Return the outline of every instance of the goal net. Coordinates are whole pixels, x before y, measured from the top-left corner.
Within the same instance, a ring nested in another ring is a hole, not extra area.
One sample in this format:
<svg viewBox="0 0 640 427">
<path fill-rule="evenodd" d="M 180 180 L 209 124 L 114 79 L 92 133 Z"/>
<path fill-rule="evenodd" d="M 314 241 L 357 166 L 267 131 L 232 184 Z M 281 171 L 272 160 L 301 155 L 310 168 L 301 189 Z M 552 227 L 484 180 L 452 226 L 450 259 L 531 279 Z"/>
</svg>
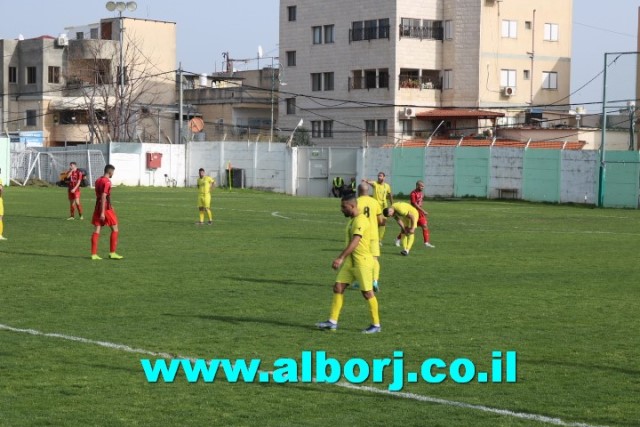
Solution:
<svg viewBox="0 0 640 427">
<path fill-rule="evenodd" d="M 89 186 L 93 186 L 94 181 L 101 175 L 106 163 L 102 151 L 98 150 L 56 151 L 39 152 L 32 150 L 26 150 L 15 157 L 15 164 L 12 164 L 12 168 L 15 173 L 15 177 L 25 186 L 30 179 L 37 179 L 55 184 L 61 181 L 61 174 L 67 171 L 71 162 L 75 162 L 77 167 L 86 171 L 86 177 Z"/>
</svg>

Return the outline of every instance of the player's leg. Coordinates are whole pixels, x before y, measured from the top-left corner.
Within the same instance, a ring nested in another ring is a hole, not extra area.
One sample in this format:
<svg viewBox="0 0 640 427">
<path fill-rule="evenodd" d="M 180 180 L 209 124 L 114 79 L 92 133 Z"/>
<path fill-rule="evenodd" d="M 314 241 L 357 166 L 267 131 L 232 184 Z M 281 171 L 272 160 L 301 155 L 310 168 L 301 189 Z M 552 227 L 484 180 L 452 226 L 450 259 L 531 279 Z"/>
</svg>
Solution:
<svg viewBox="0 0 640 427">
<path fill-rule="evenodd" d="M 380 245 L 382 245 L 383 240 L 386 230 L 386 218 L 382 220 L 382 224 L 381 224 L 378 226 L 379 238 Z"/>
<path fill-rule="evenodd" d="M 75 204 L 79 215 L 79 219 L 84 219 L 83 216 L 83 211 L 82 206 L 80 200 L 80 194 L 78 189 L 77 194 L 77 195 L 75 199 Z"/>
<path fill-rule="evenodd" d="M 0 215 L 0 240 L 7 240 L 3 235 L 4 226 L 3 221 L 3 215 Z M 0 202 L 1 203 L 2 203 L 1 199 Z"/>
<path fill-rule="evenodd" d="M 328 321 L 316 323 L 316 326 L 321 329 L 336 331 L 339 318 L 344 302 L 344 292 L 349 283 L 352 283 L 355 279 L 355 275 L 354 275 L 349 261 L 347 261 L 338 272 L 333 288 L 333 293 L 329 318 Z"/>
<path fill-rule="evenodd" d="M 205 197 L 205 208 L 208 218 L 208 224 L 211 225 L 213 217 L 211 209 L 211 195 L 209 194 L 208 193 Z"/>
<path fill-rule="evenodd" d="M 364 333 L 375 333 L 381 331 L 378 302 L 373 290 L 372 281 L 373 266 L 370 262 L 359 268 L 355 269 L 355 274 L 360 282 L 363 284 L 361 290 L 363 296 L 367 302 L 369 309 L 371 320 L 371 325 L 362 331 Z"/>
<path fill-rule="evenodd" d="M 101 225 L 98 225 L 94 223 L 95 226 L 94 231 L 91 237 L 91 259 L 96 260 L 100 260 L 101 258 L 97 255 L 98 245 L 101 229 Z M 94 216 L 94 221 L 95 219 L 95 214 Z"/>
<path fill-rule="evenodd" d="M 75 199 L 74 194 L 69 191 L 68 192 L 68 198 L 70 206 L 70 215 L 68 218 L 68 220 L 73 220 L 75 215 Z"/>
</svg>

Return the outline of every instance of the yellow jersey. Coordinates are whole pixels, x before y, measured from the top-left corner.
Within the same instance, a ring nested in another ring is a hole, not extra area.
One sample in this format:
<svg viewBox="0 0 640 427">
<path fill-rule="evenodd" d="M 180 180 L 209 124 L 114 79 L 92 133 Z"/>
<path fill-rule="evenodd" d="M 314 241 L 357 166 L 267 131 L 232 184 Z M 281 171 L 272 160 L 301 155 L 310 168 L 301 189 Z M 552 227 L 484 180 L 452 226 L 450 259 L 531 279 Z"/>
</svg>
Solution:
<svg viewBox="0 0 640 427">
<path fill-rule="evenodd" d="M 215 179 L 214 179 L 209 176 L 205 176 L 201 178 L 198 178 L 197 183 L 198 190 L 200 195 L 203 195 L 210 194 L 211 186 L 212 182 L 215 186 Z"/>
<path fill-rule="evenodd" d="M 414 216 L 415 220 L 417 221 L 419 214 L 416 208 L 410 204 L 405 202 L 396 202 L 391 206 L 395 212 L 394 217 L 397 213 L 398 216 L 405 217 L 410 213 Z"/>
<path fill-rule="evenodd" d="M 362 236 L 357 246 L 349 256 L 354 267 L 361 266 L 368 266 L 373 260 L 370 250 L 370 244 L 371 240 L 369 220 L 364 214 L 360 214 L 349 221 L 346 228 L 346 242 L 347 246 L 352 240 L 353 236 L 357 235 Z"/>
<path fill-rule="evenodd" d="M 383 209 L 388 206 L 387 201 L 388 195 L 391 194 L 391 188 L 389 184 L 385 182 L 381 184 L 376 181 L 372 181 L 368 182 L 373 186 L 373 192 L 374 192 L 373 196 L 378 202 Z"/>
<path fill-rule="evenodd" d="M 370 232 L 371 240 L 379 241 L 378 224 L 378 215 L 382 215 L 382 210 L 380 204 L 373 197 L 369 196 L 361 196 L 357 198 L 357 205 L 359 212 L 363 215 L 368 218 L 370 227 Z"/>
</svg>

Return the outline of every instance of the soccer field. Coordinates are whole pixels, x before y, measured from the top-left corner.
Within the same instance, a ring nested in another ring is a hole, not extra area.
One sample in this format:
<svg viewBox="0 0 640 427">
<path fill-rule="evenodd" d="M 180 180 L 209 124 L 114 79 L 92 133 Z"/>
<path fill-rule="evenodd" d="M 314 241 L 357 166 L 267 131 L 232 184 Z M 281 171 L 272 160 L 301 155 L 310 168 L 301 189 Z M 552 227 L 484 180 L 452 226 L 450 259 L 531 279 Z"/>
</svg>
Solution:
<svg viewBox="0 0 640 427">
<path fill-rule="evenodd" d="M 313 324 L 328 319 L 334 274 L 330 264 L 344 246 L 344 219 L 337 199 L 298 198 L 262 192 L 215 190 L 213 197 L 214 226 L 198 226 L 195 189 L 113 188 L 113 203 L 120 219 L 120 260 L 90 261 L 90 219 L 69 221 L 65 188 L 5 187 L 5 241 L 0 242 L 0 426 L 174 425 L 309 426 L 385 425 L 466 426 L 636 426 L 640 424 L 639 299 L 640 211 L 489 201 L 426 201 L 434 250 L 423 249 L 420 231 L 410 256 L 402 257 L 393 242 L 398 226 L 389 225 L 382 250 L 379 302 L 383 332 L 371 336 L 359 332 L 370 323 L 368 309 L 359 291 L 347 290 L 339 328 L 335 333 L 318 331 Z M 261 371 L 273 371 L 277 358 L 300 359 L 303 352 L 324 352 L 344 365 L 350 358 L 385 359 L 402 350 L 405 371 L 419 372 L 424 359 L 470 359 L 481 372 L 492 368 L 492 351 L 517 353 L 517 382 L 457 384 L 449 378 L 437 385 L 423 381 L 404 385 L 401 392 L 388 392 L 392 372 L 386 370 L 383 383 L 348 384 L 228 382 L 219 371 L 214 382 L 190 382 L 180 373 L 173 382 L 148 383 L 140 359 L 262 359 Z M 84 218 L 90 218 L 95 198 L 91 189 L 83 189 Z M 102 231 L 99 254 L 107 256 L 109 229 Z"/>
</svg>

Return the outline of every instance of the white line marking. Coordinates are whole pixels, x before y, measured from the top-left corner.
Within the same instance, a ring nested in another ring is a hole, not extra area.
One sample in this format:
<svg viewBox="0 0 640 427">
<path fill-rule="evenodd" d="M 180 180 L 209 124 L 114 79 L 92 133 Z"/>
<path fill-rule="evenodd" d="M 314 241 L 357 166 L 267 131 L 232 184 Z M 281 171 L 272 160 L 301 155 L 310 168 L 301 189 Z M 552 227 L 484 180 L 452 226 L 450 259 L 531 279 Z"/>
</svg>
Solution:
<svg viewBox="0 0 640 427">
<path fill-rule="evenodd" d="M 509 417 L 529 420 L 566 427 L 605 427 L 576 422 L 567 422 L 560 419 L 541 415 L 511 411 L 507 410 L 437 398 L 418 394 L 402 392 L 393 392 L 386 390 L 368 386 L 361 386 L 343 382 L 334 384 L 340 387 L 400 398 L 449 406 L 495 414 Z M 94 345 L 124 352 L 151 356 L 166 359 L 184 359 L 195 361 L 196 358 L 183 356 L 131 347 L 127 345 L 95 340 L 58 333 L 47 333 L 32 329 L 15 328 L 4 324 L 0 324 L 0 330 L 4 330 L 12 332 L 44 337 L 49 338 L 54 338 Z M 264 372 L 273 373 L 270 371 L 259 371 Z"/>
<path fill-rule="evenodd" d="M 279 212 L 272 212 L 271 215 L 275 217 L 286 219 L 292 219 L 290 218 L 279 214 Z"/>
</svg>

